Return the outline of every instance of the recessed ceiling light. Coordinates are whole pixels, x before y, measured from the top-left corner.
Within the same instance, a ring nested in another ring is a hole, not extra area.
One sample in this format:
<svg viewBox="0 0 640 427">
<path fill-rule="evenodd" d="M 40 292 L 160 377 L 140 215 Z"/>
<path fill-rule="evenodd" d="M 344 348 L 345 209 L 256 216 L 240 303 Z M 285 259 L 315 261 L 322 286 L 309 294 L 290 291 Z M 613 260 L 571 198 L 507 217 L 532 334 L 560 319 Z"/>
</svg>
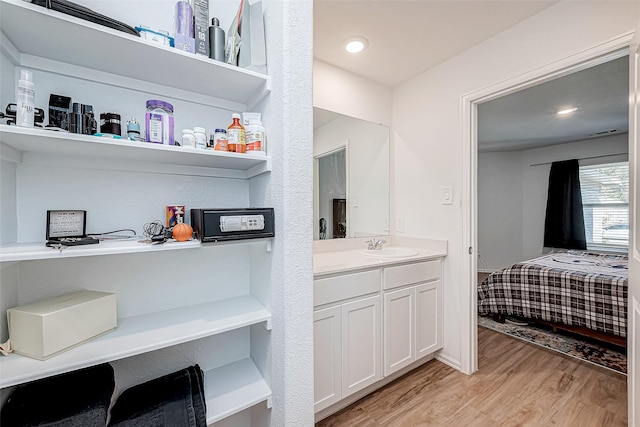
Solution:
<svg viewBox="0 0 640 427">
<path fill-rule="evenodd" d="M 349 53 L 358 53 L 362 51 L 366 48 L 368 44 L 368 40 L 366 38 L 358 36 L 354 36 L 347 39 L 344 45 L 345 50 Z"/>
<path fill-rule="evenodd" d="M 558 111 L 557 114 L 560 115 L 564 115 L 569 114 L 577 110 L 577 109 L 575 106 L 574 108 L 570 108 Z"/>
</svg>

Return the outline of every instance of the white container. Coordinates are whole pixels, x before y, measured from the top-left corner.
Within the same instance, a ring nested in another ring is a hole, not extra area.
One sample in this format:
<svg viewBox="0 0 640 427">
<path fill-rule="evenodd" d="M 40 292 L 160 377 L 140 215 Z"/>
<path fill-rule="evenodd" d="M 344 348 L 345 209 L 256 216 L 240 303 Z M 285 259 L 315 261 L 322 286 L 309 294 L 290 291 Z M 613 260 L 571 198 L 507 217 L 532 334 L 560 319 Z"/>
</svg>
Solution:
<svg viewBox="0 0 640 427">
<path fill-rule="evenodd" d="M 112 293 L 84 290 L 9 309 L 7 311 L 9 334 L 13 350 L 19 354 L 40 360 L 44 360 L 70 349 L 116 328 L 117 322 L 116 295 Z"/>
<path fill-rule="evenodd" d="M 206 149 L 207 147 L 207 141 L 206 132 L 205 128 L 201 127 L 194 127 L 193 131 L 195 136 L 195 147 L 199 149 Z"/>
<path fill-rule="evenodd" d="M 21 77 L 18 82 L 17 91 L 17 102 L 16 125 L 23 127 L 34 127 L 35 89 L 33 79 L 32 72 L 28 70 L 21 70 Z"/>
<path fill-rule="evenodd" d="M 195 134 L 193 130 L 189 129 L 183 129 L 182 138 L 182 145 L 183 147 L 194 148 L 196 147 L 196 143 Z"/>
<path fill-rule="evenodd" d="M 249 124 L 245 126 L 246 142 L 246 152 L 249 153 L 266 154 L 265 134 L 265 130 L 260 120 L 254 119 L 253 118 L 249 120 Z"/>
</svg>

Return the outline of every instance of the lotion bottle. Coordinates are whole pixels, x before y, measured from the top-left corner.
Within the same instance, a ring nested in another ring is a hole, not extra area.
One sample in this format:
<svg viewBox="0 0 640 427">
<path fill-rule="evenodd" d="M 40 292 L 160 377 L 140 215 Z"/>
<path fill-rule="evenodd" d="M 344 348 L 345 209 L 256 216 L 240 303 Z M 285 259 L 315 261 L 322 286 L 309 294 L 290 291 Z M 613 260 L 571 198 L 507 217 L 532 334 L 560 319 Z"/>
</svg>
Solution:
<svg viewBox="0 0 640 427">
<path fill-rule="evenodd" d="M 17 104 L 16 125 L 24 127 L 34 127 L 34 113 L 35 93 L 32 72 L 28 70 L 21 70 L 21 76 L 17 88 Z"/>
</svg>

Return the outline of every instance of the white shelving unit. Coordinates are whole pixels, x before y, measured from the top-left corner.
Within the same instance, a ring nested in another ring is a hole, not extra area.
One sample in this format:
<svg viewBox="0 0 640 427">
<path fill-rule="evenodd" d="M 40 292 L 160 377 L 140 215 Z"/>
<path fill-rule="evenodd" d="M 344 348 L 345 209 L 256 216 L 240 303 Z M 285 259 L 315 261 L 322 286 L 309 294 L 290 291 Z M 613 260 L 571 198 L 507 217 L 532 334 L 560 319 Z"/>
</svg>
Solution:
<svg viewBox="0 0 640 427">
<path fill-rule="evenodd" d="M 24 67 L 135 91 L 163 94 L 169 97 L 236 112 L 242 107 L 259 105 L 271 91 L 271 80 L 269 76 L 148 42 L 134 36 L 46 9 L 21 0 L 0 0 L 0 42 L 3 53 L 18 67 Z M 0 360 L 0 389 L 101 363 L 119 360 L 263 323 L 268 333 L 271 328 L 271 313 L 251 290 L 246 295 L 119 319 L 115 330 L 44 361 L 37 360 L 15 354 Z M 71 166 L 80 159 L 85 167 L 112 171 L 152 172 L 174 176 L 249 179 L 271 171 L 270 156 L 220 152 L 161 145 L 0 125 L 0 159 L 16 164 Z M 205 372 L 205 391 L 208 425 L 263 402 L 270 408 L 272 392 L 261 371 L 270 368 L 245 356 L 245 358 Z M 95 245 L 58 250 L 45 247 L 43 242 L 11 244 L 0 246 L 0 268 L 24 262 L 125 254 L 204 249 L 199 241 L 153 245 L 131 241 L 105 241 Z M 122 58 L 135 58 L 136 66 L 123 65 Z M 60 40 L 73 40 L 61 47 Z M 272 239 L 265 239 L 268 252 Z M 268 353 L 262 347 L 257 354 Z M 264 298 L 263 289 L 256 292 Z M 256 345 L 269 346 L 263 341 Z"/>
<path fill-rule="evenodd" d="M 89 366 L 120 359 L 156 350 L 263 322 L 270 328 L 271 314 L 250 295 L 226 300 L 118 319 L 117 327 L 114 331 L 44 361 L 16 355 L 0 359 L 0 388 L 6 387 Z"/>
<path fill-rule="evenodd" d="M 125 240 L 123 241 L 103 241 L 98 244 L 72 247 L 61 249 L 46 247 L 44 242 L 15 244 L 0 246 L 0 263 L 7 262 L 53 259 L 59 259 L 83 257 L 135 253 L 168 251 L 203 248 L 209 245 L 243 244 L 239 242 L 201 243 L 198 239 L 185 242 L 179 242 L 171 240 L 161 244 L 156 244 L 142 243 L 138 240 Z M 267 238 L 258 240 L 265 240 L 269 243 L 270 239 Z"/>
<path fill-rule="evenodd" d="M 232 415 L 263 401 L 267 401 L 267 406 L 271 407 L 271 391 L 251 359 L 245 359 L 222 367 L 204 372 L 205 382 L 205 398 L 207 409 L 207 423 L 210 424 Z"/>
<path fill-rule="evenodd" d="M 246 179 L 270 171 L 270 158 L 262 154 L 245 154 L 187 148 L 176 146 L 131 141 L 69 133 L 62 133 L 36 128 L 21 128 L 16 126 L 0 125 L 0 142 L 21 153 L 12 160 L 19 162 L 28 162 L 34 157 L 38 158 L 54 156 L 66 158 L 82 159 L 86 162 L 93 158 L 100 158 L 104 167 L 119 168 L 126 169 L 126 163 L 135 165 L 136 170 L 140 170 L 140 163 L 146 164 L 160 171 L 177 166 L 183 167 L 182 174 L 201 175 Z M 0 152 L 5 157 L 11 156 Z"/>
<path fill-rule="evenodd" d="M 56 62 L 155 84 L 171 89 L 177 89 L 246 104 L 262 99 L 270 90 L 270 80 L 268 76 L 207 58 L 149 42 L 123 32 L 98 25 L 19 0 L 1 0 L 0 28 L 17 50 L 14 55 L 23 67 L 46 68 L 46 60 L 52 60 Z M 123 62 L 123 58 L 135 58 L 136 66 L 130 66 Z M 202 81 L 217 82 L 212 85 L 201 85 Z M 74 41 L 61 47 L 61 40 Z M 188 77 L 183 73 L 188 69 Z M 99 46 L 108 47 L 98 50 Z"/>
</svg>

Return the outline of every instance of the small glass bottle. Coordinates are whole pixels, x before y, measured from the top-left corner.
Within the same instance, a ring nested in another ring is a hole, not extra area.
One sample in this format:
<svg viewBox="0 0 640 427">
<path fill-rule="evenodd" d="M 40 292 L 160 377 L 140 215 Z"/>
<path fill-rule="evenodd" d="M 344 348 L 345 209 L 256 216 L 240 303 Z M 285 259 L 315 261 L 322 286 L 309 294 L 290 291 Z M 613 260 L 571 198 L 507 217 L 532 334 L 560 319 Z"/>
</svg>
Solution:
<svg viewBox="0 0 640 427">
<path fill-rule="evenodd" d="M 238 113 L 233 113 L 232 116 L 233 122 L 228 128 L 227 134 L 228 142 L 228 151 L 240 153 L 246 153 L 246 140 L 245 129 L 240 122 L 241 115 Z"/>
</svg>

